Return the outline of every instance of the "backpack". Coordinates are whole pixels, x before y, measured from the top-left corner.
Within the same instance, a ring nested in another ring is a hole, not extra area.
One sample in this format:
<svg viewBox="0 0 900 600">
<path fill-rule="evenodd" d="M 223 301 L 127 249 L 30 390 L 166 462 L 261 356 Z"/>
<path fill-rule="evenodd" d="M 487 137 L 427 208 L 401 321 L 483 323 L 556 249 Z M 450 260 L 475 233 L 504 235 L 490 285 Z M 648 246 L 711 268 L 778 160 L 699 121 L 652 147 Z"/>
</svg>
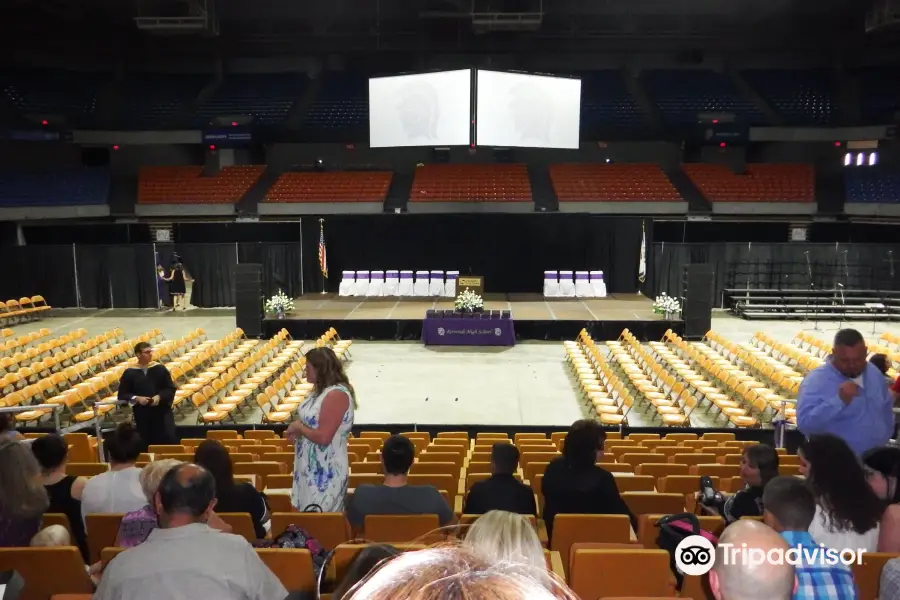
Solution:
<svg viewBox="0 0 900 600">
<path fill-rule="evenodd" d="M 660 529 L 656 542 L 659 548 L 667 551 L 670 555 L 670 568 L 677 581 L 677 587 L 680 591 L 684 575 L 677 570 L 675 558 L 677 546 L 682 540 L 692 535 L 698 535 L 707 539 L 715 546 L 718 542 L 717 536 L 701 528 L 699 520 L 696 515 L 689 513 L 679 513 L 663 517 L 654 525 Z"/>
</svg>

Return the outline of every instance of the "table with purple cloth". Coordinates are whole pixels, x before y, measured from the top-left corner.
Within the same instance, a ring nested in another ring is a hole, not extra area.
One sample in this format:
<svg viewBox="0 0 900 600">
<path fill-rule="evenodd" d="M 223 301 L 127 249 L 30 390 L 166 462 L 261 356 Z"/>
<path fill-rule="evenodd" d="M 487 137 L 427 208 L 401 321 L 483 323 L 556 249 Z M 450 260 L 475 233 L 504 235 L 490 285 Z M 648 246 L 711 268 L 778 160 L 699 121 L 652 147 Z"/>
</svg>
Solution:
<svg viewBox="0 0 900 600">
<path fill-rule="evenodd" d="M 500 346 L 515 346 L 514 324 L 509 311 L 487 311 L 483 313 L 469 314 L 452 313 L 452 311 L 427 311 L 422 328 L 422 342 L 426 345 Z"/>
</svg>

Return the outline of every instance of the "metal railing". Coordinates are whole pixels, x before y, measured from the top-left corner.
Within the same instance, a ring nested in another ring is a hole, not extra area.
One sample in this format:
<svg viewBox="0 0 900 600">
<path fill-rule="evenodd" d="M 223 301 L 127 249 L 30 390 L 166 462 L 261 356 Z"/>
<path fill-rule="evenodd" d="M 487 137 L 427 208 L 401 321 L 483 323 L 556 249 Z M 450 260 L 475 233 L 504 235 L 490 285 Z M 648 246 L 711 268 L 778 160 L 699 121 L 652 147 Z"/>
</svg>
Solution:
<svg viewBox="0 0 900 600">
<path fill-rule="evenodd" d="M 57 432 L 62 432 L 60 417 L 59 412 L 65 406 L 61 404 L 40 404 L 38 405 L 17 406 L 7 407 L 0 407 L 0 413 L 17 413 L 28 412 L 38 410 L 53 410 L 54 425 Z"/>
</svg>

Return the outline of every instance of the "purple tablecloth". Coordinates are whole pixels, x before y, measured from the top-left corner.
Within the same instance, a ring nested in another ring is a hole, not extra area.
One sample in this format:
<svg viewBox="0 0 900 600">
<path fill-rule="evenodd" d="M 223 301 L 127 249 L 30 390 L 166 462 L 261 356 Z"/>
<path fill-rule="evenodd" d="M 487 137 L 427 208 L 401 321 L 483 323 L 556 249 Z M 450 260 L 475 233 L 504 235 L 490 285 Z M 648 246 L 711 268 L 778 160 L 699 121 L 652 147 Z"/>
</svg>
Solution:
<svg viewBox="0 0 900 600">
<path fill-rule="evenodd" d="M 427 345 L 457 345 L 480 346 L 515 346 L 515 333 L 512 319 L 487 319 L 443 317 L 426 317 L 423 322 L 422 335 L 422 342 Z"/>
</svg>

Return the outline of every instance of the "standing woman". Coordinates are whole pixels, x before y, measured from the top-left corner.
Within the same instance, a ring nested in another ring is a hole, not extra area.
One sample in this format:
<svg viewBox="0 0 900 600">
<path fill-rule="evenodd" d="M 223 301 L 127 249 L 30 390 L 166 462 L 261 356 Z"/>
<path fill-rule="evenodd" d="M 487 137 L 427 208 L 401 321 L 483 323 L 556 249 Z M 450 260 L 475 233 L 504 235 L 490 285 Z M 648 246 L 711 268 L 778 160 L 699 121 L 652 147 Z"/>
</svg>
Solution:
<svg viewBox="0 0 900 600">
<path fill-rule="evenodd" d="M 173 311 L 178 309 L 180 305 L 184 311 L 184 298 L 186 291 L 186 279 L 183 264 L 179 261 L 173 265 L 172 271 L 168 279 L 169 285 L 169 290 L 172 297 Z"/>
<path fill-rule="evenodd" d="M 298 419 L 287 428 L 284 436 L 295 444 L 295 458 L 292 503 L 295 508 L 302 511 L 314 504 L 324 512 L 343 512 L 349 471 L 348 450 L 348 440 L 354 421 L 354 413 L 357 406 L 354 391 L 344 371 L 341 361 L 329 347 L 311 349 L 306 355 L 306 380 L 315 385 L 313 392 L 298 408 Z"/>
</svg>

